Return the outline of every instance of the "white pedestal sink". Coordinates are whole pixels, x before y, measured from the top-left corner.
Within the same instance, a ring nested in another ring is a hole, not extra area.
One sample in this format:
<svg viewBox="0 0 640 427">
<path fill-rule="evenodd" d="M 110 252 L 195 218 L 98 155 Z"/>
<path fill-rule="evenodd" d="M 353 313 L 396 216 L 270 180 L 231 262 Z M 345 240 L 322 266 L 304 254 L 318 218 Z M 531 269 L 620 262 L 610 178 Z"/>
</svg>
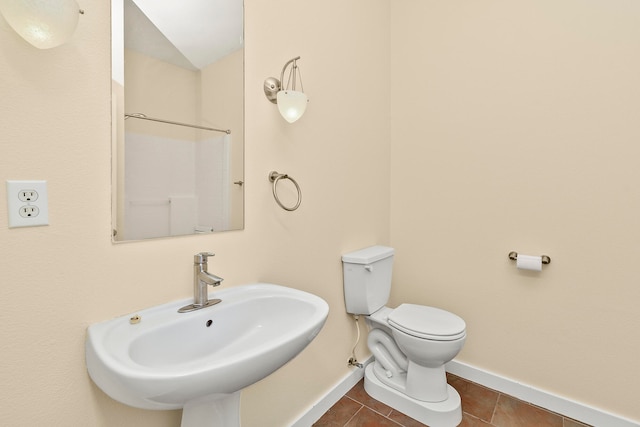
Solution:
<svg viewBox="0 0 640 427">
<path fill-rule="evenodd" d="M 215 297 L 223 300 L 219 304 L 189 313 L 177 313 L 178 309 L 191 301 L 182 300 L 142 310 L 107 321 L 91 325 L 88 329 L 85 349 L 87 368 L 92 380 L 110 397 L 129 406 L 146 409 L 165 410 L 183 408 L 182 427 L 234 427 L 240 425 L 239 414 L 240 390 L 271 374 L 298 354 L 312 341 L 322 328 L 328 315 L 328 304 L 319 297 L 302 291 L 273 284 L 260 283 L 230 288 L 215 292 Z"/>
</svg>

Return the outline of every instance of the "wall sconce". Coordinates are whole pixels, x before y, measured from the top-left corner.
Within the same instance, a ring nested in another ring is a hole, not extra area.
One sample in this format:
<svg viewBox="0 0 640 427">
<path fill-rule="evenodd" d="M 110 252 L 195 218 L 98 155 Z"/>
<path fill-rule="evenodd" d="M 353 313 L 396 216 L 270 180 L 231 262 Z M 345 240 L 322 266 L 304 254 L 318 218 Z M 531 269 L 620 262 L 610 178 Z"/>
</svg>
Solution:
<svg viewBox="0 0 640 427">
<path fill-rule="evenodd" d="M 77 26 L 79 15 L 85 13 L 79 7 L 75 0 L 0 0 L 0 12 L 11 27 L 25 40 L 37 48 L 42 49 L 49 49 L 65 43 L 71 38 Z"/>
<path fill-rule="evenodd" d="M 301 57 L 299 56 L 288 61 L 284 66 L 282 70 L 280 80 L 273 77 L 267 78 L 264 83 L 264 91 L 268 100 L 277 105 L 280 113 L 287 122 L 292 123 L 298 120 L 305 112 L 308 101 L 306 94 L 304 94 L 302 84 L 301 75 L 296 62 Z M 285 70 L 291 63 L 292 65 L 286 87 L 282 87 Z M 300 79 L 301 90 L 296 92 L 296 74 Z M 289 89 L 289 83 L 291 83 L 291 89 Z"/>
</svg>

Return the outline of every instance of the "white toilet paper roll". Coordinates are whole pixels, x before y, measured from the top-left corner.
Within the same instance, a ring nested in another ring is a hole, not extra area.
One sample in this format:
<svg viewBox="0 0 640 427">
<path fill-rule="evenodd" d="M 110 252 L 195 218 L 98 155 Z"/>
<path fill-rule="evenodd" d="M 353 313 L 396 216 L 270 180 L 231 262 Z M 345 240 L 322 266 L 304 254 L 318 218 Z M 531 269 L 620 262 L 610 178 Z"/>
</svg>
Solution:
<svg viewBox="0 0 640 427">
<path fill-rule="evenodd" d="M 518 269 L 537 271 L 542 271 L 542 256 L 534 256 L 518 254 L 516 263 Z"/>
</svg>

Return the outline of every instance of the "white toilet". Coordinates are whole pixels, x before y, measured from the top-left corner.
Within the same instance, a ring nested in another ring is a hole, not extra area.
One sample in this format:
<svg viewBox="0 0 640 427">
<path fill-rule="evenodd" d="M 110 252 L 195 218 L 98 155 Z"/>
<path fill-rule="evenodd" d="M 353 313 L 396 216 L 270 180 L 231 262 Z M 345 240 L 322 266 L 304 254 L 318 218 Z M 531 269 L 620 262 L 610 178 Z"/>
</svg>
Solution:
<svg viewBox="0 0 640 427">
<path fill-rule="evenodd" d="M 365 373 L 365 389 L 370 396 L 431 427 L 454 427 L 461 422 L 462 416 L 460 395 L 447 383 L 444 365 L 455 357 L 463 346 L 466 336 L 466 325 L 463 319 L 452 313 L 436 308 L 412 304 L 402 304 L 394 309 L 385 306 L 390 295 L 394 249 L 382 246 L 373 246 L 342 255 L 346 309 L 348 313 L 365 316 L 369 327 L 368 347 L 376 360 L 367 366 Z"/>
</svg>

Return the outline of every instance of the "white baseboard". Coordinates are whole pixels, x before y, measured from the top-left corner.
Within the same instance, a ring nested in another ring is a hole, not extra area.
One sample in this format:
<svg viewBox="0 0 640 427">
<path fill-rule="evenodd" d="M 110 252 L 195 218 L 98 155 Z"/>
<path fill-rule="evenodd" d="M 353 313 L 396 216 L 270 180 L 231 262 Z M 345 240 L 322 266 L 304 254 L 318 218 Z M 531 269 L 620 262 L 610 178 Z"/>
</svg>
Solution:
<svg viewBox="0 0 640 427">
<path fill-rule="evenodd" d="M 527 385 L 472 366 L 464 363 L 453 360 L 446 365 L 446 371 L 465 379 L 479 384 L 489 388 L 562 415 L 596 427 L 640 427 L 640 423 L 625 418 L 588 405 L 577 402 Z"/>
<path fill-rule="evenodd" d="M 562 397 L 553 394 L 479 368 L 454 360 L 445 365 L 447 371 L 462 378 L 479 384 L 489 388 L 562 415 L 596 427 L 640 427 L 640 423 L 603 410 Z M 315 422 L 355 385 L 364 377 L 364 369 L 355 368 L 302 415 L 291 427 L 310 427 Z M 373 361 L 372 355 L 363 363 L 364 367 Z"/>
<path fill-rule="evenodd" d="M 374 360 L 371 355 L 368 359 L 363 362 L 363 368 L 354 368 L 325 395 L 318 401 L 305 413 L 296 421 L 290 427 L 309 427 L 313 424 L 343 396 L 364 377 L 364 372 L 367 365 Z"/>
</svg>

